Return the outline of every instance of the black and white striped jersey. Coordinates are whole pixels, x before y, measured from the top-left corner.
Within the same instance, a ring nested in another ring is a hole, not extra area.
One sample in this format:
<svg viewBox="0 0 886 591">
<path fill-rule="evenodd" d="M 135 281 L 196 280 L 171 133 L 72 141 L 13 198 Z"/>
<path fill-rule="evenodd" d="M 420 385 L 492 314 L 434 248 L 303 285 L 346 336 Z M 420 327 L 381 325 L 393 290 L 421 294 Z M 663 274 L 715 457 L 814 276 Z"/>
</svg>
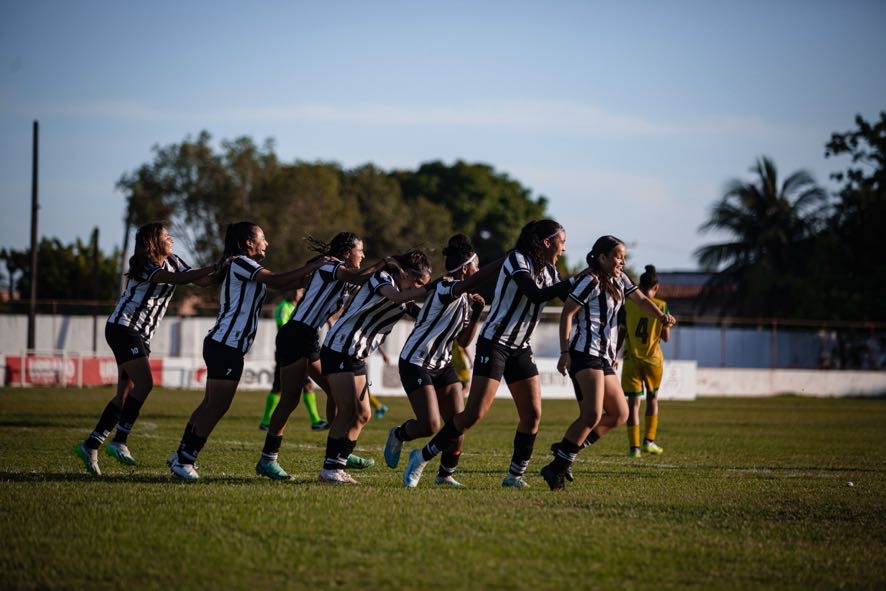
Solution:
<svg viewBox="0 0 886 591">
<path fill-rule="evenodd" d="M 175 289 L 175 284 L 153 283 L 150 279 L 162 269 L 172 273 L 186 271 L 191 268 L 175 254 L 170 254 L 161 267 L 150 262 L 141 270 L 132 272 L 128 275 L 126 286 L 113 312 L 108 318 L 108 323 L 116 324 L 127 327 L 140 335 L 145 341 L 149 342 L 157 326 L 164 315 Z"/>
<path fill-rule="evenodd" d="M 342 316 L 330 329 L 324 341 L 324 346 L 341 353 L 363 360 L 378 347 L 396 323 L 407 312 L 407 304 L 398 304 L 388 299 L 379 292 L 384 285 L 396 286 L 391 275 L 381 269 L 370 277 L 351 300 Z"/>
<path fill-rule="evenodd" d="M 231 260 L 221 287 L 220 298 L 220 310 L 215 324 L 208 334 L 209 338 L 226 346 L 240 350 L 244 355 L 249 351 L 256 334 L 261 307 L 267 293 L 267 288 L 263 283 L 255 281 L 255 277 L 263 267 L 257 262 L 246 256 L 240 255 Z"/>
<path fill-rule="evenodd" d="M 297 321 L 318 329 L 326 322 L 327 318 L 341 307 L 345 301 L 350 285 L 336 278 L 337 271 L 344 263 L 336 261 L 325 264 L 312 272 L 302 298 L 298 303 L 291 317 L 291 321 Z"/>
<path fill-rule="evenodd" d="M 461 281 L 449 279 L 441 279 L 427 286 L 434 290 L 426 300 L 416 320 L 415 325 L 402 350 L 400 357 L 407 362 L 429 370 L 436 370 L 444 367 L 451 362 L 451 344 L 469 321 L 470 311 L 470 303 L 467 292 L 455 298 L 452 291 Z"/>
<path fill-rule="evenodd" d="M 628 276 L 623 273 L 619 276 L 609 279 L 621 290 L 622 296 L 617 302 L 603 289 L 597 276 L 590 274 L 583 277 L 574 287 L 569 296 L 573 300 L 582 306 L 574 317 L 572 333 L 570 340 L 570 349 L 606 359 L 611 363 L 615 361 L 617 340 L 618 313 L 624 303 L 626 297 L 637 289 Z"/>
<path fill-rule="evenodd" d="M 538 288 L 550 287 L 559 282 L 559 276 L 554 266 L 548 265 L 535 277 L 532 261 L 522 253 L 515 250 L 506 257 L 498 276 L 493 301 L 479 337 L 512 349 L 524 348 L 530 346 L 530 337 L 538 321 L 546 301 L 532 301 L 522 290 L 514 277 L 525 272 Z"/>
</svg>

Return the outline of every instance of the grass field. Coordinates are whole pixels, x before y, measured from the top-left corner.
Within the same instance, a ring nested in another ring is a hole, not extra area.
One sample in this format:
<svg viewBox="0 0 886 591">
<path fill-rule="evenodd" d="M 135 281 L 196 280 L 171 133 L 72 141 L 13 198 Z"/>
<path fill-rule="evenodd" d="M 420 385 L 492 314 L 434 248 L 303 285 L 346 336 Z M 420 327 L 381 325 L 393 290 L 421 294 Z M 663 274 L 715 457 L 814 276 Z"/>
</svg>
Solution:
<svg viewBox="0 0 886 591">
<path fill-rule="evenodd" d="M 417 490 L 403 489 L 399 472 L 384 467 L 382 449 L 388 428 L 410 416 L 406 399 L 388 399 L 391 413 L 366 427 L 357 452 L 379 461 L 374 469 L 358 473 L 359 487 L 337 487 L 316 483 L 326 435 L 309 431 L 303 408 L 297 410 L 281 452 L 281 463 L 298 478 L 293 483 L 275 483 L 253 475 L 264 436 L 256 429 L 264 395 L 242 391 L 200 456 L 201 481 L 187 484 L 171 480 L 164 458 L 177 444 L 187 417 L 202 395 L 197 392 L 154 390 L 129 441 L 139 465 L 128 469 L 101 453 L 103 477 L 89 477 L 70 448 L 92 428 L 111 390 L 0 389 L 0 584 L 1 588 L 68 589 L 215 589 L 294 588 L 499 589 L 886 588 L 886 456 L 882 452 L 886 399 L 704 399 L 689 403 L 665 403 L 658 440 L 667 452 L 659 457 L 627 458 L 623 429 L 581 453 L 575 468 L 577 481 L 564 493 L 551 493 L 537 473 L 577 409 L 572 401 L 547 401 L 527 491 L 505 490 L 499 484 L 509 462 L 516 414 L 509 400 L 498 400 L 486 420 L 469 434 L 458 476 L 468 489 L 435 489 L 431 465 Z"/>
</svg>

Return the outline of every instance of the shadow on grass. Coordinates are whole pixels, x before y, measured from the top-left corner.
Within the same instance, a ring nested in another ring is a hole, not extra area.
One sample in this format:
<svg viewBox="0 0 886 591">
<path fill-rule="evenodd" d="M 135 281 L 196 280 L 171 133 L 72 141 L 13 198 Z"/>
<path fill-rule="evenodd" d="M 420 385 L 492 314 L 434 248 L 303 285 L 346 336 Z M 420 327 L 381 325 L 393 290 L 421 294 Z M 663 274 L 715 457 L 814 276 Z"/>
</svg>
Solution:
<svg viewBox="0 0 886 591">
<path fill-rule="evenodd" d="M 83 473 L 18 472 L 0 471 L 0 483 L 7 482 L 81 482 L 119 484 L 146 484 L 199 486 L 203 484 L 222 484 L 276 486 L 302 486 L 315 484 L 316 480 L 300 480 L 276 482 L 254 476 L 205 476 L 194 482 L 185 482 L 167 474 L 107 474 L 97 477 Z"/>
</svg>

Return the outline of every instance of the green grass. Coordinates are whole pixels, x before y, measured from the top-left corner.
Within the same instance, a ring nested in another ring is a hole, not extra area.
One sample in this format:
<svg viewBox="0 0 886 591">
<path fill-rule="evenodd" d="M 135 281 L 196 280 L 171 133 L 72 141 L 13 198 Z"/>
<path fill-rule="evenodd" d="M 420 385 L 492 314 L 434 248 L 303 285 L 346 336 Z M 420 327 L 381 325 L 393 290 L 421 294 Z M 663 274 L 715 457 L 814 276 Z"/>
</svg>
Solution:
<svg viewBox="0 0 886 591">
<path fill-rule="evenodd" d="M 411 415 L 406 399 L 388 399 L 390 414 L 366 427 L 357 451 L 378 461 L 374 469 L 355 473 L 359 487 L 336 487 L 315 483 L 327 435 L 309 431 L 303 408 L 296 411 L 281 451 L 281 464 L 298 478 L 294 483 L 275 483 L 253 475 L 264 436 L 256 429 L 265 395 L 242 391 L 200 456 L 201 481 L 189 484 L 173 481 L 164 463 L 202 393 L 158 390 L 152 394 L 129 441 L 139 466 L 126 468 L 101 452 L 103 478 L 88 477 L 70 448 L 90 431 L 111 394 L 111 390 L 0 389 L 0 588 L 179 589 L 330 588 L 353 589 L 499 589 L 886 588 L 886 461 L 882 452 L 886 399 L 705 399 L 689 403 L 664 402 L 658 442 L 667 450 L 663 456 L 628 460 L 624 430 L 619 430 L 582 453 L 575 467 L 577 481 L 561 494 L 551 493 L 537 473 L 577 409 L 572 401 L 547 401 L 527 491 L 504 490 L 499 486 L 510 459 L 516 414 L 510 400 L 497 400 L 489 416 L 469 434 L 458 475 L 466 490 L 435 489 L 433 464 L 416 490 L 403 489 L 400 472 L 385 468 L 381 452 L 389 427 Z"/>
</svg>

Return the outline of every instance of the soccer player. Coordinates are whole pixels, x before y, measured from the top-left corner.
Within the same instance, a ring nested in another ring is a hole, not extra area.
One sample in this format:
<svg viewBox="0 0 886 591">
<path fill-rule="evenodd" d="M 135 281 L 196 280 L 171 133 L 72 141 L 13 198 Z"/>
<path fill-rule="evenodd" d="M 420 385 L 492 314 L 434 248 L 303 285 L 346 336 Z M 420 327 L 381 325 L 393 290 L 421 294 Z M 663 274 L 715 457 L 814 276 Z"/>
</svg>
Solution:
<svg viewBox="0 0 886 591">
<path fill-rule="evenodd" d="M 552 220 L 529 222 L 522 230 L 514 250 L 507 255 L 499 273 L 494 298 L 476 346 L 474 371 L 470 394 L 465 409 L 451 418 L 424 448 L 410 452 L 403 478 L 406 487 L 417 486 L 425 465 L 435 456 L 451 448 L 464 433 L 482 419 L 490 408 L 502 378 L 507 382 L 519 416 L 510 467 L 502 483 L 503 487 L 524 488 L 529 486 L 524 477 L 531 456 L 541 417 L 541 394 L 538 370 L 533 360 L 530 338 L 546 302 L 555 297 L 566 297 L 572 284 L 570 280 L 560 281 L 555 265 L 565 248 L 566 232 L 560 224 Z"/>
<path fill-rule="evenodd" d="M 348 458 L 353 451 L 362 429 L 371 416 L 365 360 L 391 330 L 398 320 L 408 313 L 414 317 L 418 315 L 419 308 L 412 300 L 424 295 L 431 271 L 427 256 L 418 249 L 391 257 L 392 264 L 372 275 L 350 302 L 346 311 L 330 330 L 326 337 L 320 353 L 322 369 L 329 382 L 331 394 L 339 410 L 331 424 L 323 466 L 319 474 L 319 481 L 337 484 L 356 484 L 355 480 L 345 470 Z"/>
<path fill-rule="evenodd" d="M 541 473 L 551 490 L 562 490 L 567 475 L 577 454 L 582 447 L 592 444 L 614 427 L 624 424 L 628 413 L 623 391 L 613 369 L 616 353 L 617 329 L 617 315 L 626 298 L 630 298 L 642 310 L 669 327 L 676 322 L 671 315 L 661 310 L 640 291 L 623 272 L 627 249 L 621 240 L 609 235 L 598 238 L 586 258 L 588 265 L 585 276 L 576 283 L 564 305 L 561 315 L 559 331 L 561 351 L 557 366 L 561 373 L 570 375 L 580 407 L 579 417 L 569 426 L 562 440 L 551 447 L 555 457 L 551 463 L 542 468 Z"/>
<path fill-rule="evenodd" d="M 461 385 L 452 363 L 452 342 L 458 342 L 463 346 L 468 346 L 477 332 L 477 323 L 484 307 L 484 300 L 480 295 L 468 293 L 473 287 L 499 269 L 499 265 L 488 265 L 479 273 L 479 260 L 467 236 L 459 233 L 450 239 L 444 251 L 447 275 L 429 285 L 429 295 L 402 350 L 399 361 L 400 378 L 416 416 L 391 429 L 384 450 L 385 461 L 390 468 L 398 467 L 403 442 L 432 435 L 441 428 L 441 420 L 448 420 L 465 408 Z M 444 451 L 435 484 L 458 488 L 462 486 L 453 476 L 459 460 L 463 438 L 459 438 L 453 447 Z"/>
<path fill-rule="evenodd" d="M 244 366 L 244 358 L 253 343 L 257 329 L 260 311 L 267 292 L 267 286 L 282 290 L 294 289 L 304 277 L 326 262 L 322 257 L 298 269 L 276 274 L 262 266 L 268 244 L 263 231 L 257 224 L 246 221 L 231 224 L 226 228 L 223 260 L 228 261 L 216 278 L 221 280 L 220 307 L 216 322 L 203 341 L 203 356 L 207 366 L 207 379 L 204 399 L 191 415 L 177 451 L 172 453 L 167 461 L 172 473 L 183 480 L 191 481 L 199 478 L 195 463 L 210 434 L 229 408 L 235 394 Z"/>
<path fill-rule="evenodd" d="M 320 358 L 320 328 L 340 311 L 351 289 L 363 284 L 372 274 L 388 265 L 394 259 L 382 260 L 361 272 L 361 264 L 365 257 L 363 241 L 355 234 L 341 231 L 328 244 L 311 236 L 307 240 L 311 248 L 326 260 L 308 279 L 304 294 L 298 302 L 290 320 L 279 330 L 276 340 L 276 359 L 281 375 L 281 398 L 270 418 L 268 431 L 260 458 L 256 466 L 256 474 L 276 480 L 290 480 L 291 476 L 280 465 L 278 461 L 284 431 L 290 416 L 297 406 L 306 380 L 310 377 L 319 383 L 331 399 L 329 382 L 323 375 Z M 349 467 L 360 469 L 371 467 L 375 462 L 350 454 L 347 461 Z M 334 405 L 327 405 L 327 410 L 334 410 Z"/>
<path fill-rule="evenodd" d="M 101 474 L 97 451 L 116 424 L 117 431 L 113 441 L 106 448 L 106 454 L 126 465 L 135 465 L 136 461 L 128 448 L 128 437 L 153 386 L 153 379 L 149 363 L 151 337 L 166 311 L 177 284 L 192 283 L 208 287 L 212 282 L 210 276 L 216 269 L 216 265 L 193 270 L 173 252 L 174 241 L 162 223 L 151 223 L 142 226 L 136 231 L 134 253 L 129 262 L 126 286 L 105 326 L 105 337 L 114 354 L 118 369 L 118 380 L 116 394 L 106 406 L 95 428 L 87 438 L 75 446 L 74 450 L 89 473 L 97 476 Z"/>
<path fill-rule="evenodd" d="M 660 321 L 658 317 L 645 312 L 631 300 L 627 300 L 619 317 L 618 350 L 624 343 L 624 351 L 621 384 L 628 401 L 627 429 L 629 444 L 629 457 L 637 458 L 644 452 L 658 455 L 665 451 L 655 443 L 659 414 L 657 393 L 661 385 L 663 373 L 663 356 L 660 341 L 668 342 L 670 327 Z M 639 280 L 639 289 L 662 313 L 669 313 L 666 302 L 656 298 L 660 284 L 654 265 L 647 265 Z M 645 387 L 646 407 L 645 413 L 646 429 L 641 452 L 639 409 Z"/>
<path fill-rule="evenodd" d="M 315 383 L 307 377 L 302 395 L 309 417 L 312 430 L 318 431 L 328 428 L 328 423 L 318 415 L 316 402 Z M 272 387 L 266 398 L 265 412 L 259 426 L 259 430 L 264 431 L 268 430 L 271 416 L 280 400 L 280 368 L 275 356 L 275 367 Z M 275 308 L 274 315 L 278 330 L 289 321 L 297 303 L 303 297 L 304 289 L 300 288 L 292 293 L 291 297 L 283 297 Z"/>
</svg>

